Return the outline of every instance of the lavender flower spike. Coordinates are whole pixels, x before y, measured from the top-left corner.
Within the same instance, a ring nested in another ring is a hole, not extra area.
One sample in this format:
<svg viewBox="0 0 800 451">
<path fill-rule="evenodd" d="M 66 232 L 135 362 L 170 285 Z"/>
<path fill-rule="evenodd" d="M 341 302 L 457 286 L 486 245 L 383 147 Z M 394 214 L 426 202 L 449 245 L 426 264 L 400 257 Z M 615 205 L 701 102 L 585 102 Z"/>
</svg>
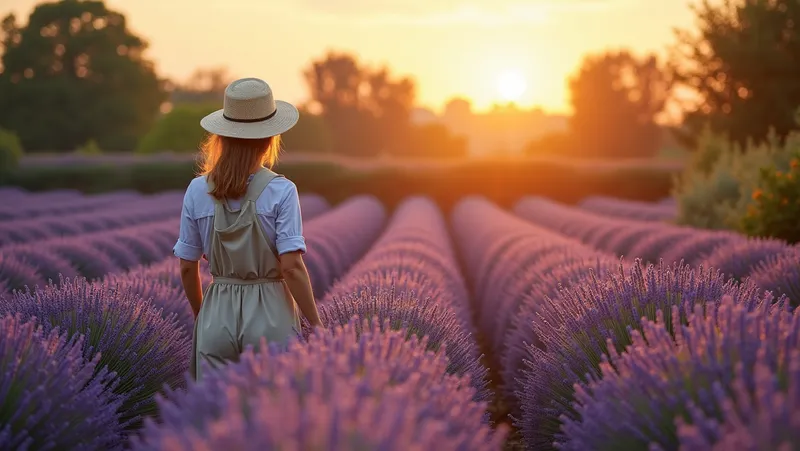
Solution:
<svg viewBox="0 0 800 451">
<path fill-rule="evenodd" d="M 95 371 L 99 356 L 84 361 L 82 355 L 83 337 L 78 335 L 68 340 L 55 329 L 46 334 L 32 321 L 23 322 L 21 315 L 0 317 L 0 450 L 79 450 L 94 451 L 121 449 L 122 436 L 116 413 L 122 400 L 111 392 L 118 382 L 114 375 L 103 370 Z"/>
</svg>

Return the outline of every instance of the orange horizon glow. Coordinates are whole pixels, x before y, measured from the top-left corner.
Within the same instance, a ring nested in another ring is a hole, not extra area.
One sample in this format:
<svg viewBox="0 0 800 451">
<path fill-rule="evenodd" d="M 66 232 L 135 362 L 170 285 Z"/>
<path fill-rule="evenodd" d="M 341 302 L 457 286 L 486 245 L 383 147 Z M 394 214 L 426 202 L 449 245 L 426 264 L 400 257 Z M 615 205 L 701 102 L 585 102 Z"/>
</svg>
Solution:
<svg viewBox="0 0 800 451">
<path fill-rule="evenodd" d="M 278 97 L 297 104 L 309 100 L 301 71 L 314 59 L 323 57 L 329 50 L 354 53 L 363 64 L 388 66 L 394 76 L 411 76 L 417 84 L 417 105 L 440 113 L 448 100 L 457 97 L 469 99 L 475 112 L 485 112 L 494 105 L 512 102 L 522 109 L 537 107 L 554 114 L 570 114 L 567 81 L 585 54 L 611 48 L 629 48 L 635 53 L 655 52 L 662 55 L 674 40 L 673 27 L 692 27 L 692 17 L 687 2 L 680 0 L 448 0 L 433 2 L 418 0 L 384 0 L 378 3 L 365 0 L 289 0 L 281 2 L 210 0 L 105 0 L 109 7 L 125 13 L 130 28 L 150 43 L 147 56 L 155 62 L 159 74 L 181 81 L 187 79 L 195 69 L 225 66 L 232 77 L 257 76 L 270 82 Z M 38 0 L 3 0 L 0 15 L 14 12 L 23 23 Z"/>
</svg>

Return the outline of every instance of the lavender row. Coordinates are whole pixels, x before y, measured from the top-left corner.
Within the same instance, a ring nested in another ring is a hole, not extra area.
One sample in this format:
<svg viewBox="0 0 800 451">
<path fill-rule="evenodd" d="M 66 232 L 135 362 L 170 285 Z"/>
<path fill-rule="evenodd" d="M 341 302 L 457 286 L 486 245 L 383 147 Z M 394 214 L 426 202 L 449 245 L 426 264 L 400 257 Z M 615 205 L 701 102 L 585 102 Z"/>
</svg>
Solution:
<svg viewBox="0 0 800 451">
<path fill-rule="evenodd" d="M 459 377 L 446 374 L 447 360 L 442 354 L 432 352 L 426 339 L 407 338 L 408 330 L 391 331 L 390 324 L 351 320 L 346 325 L 315 333 L 304 343 L 292 343 L 286 351 L 276 346 L 262 347 L 258 352 L 246 351 L 239 362 L 205 376 L 200 383 L 190 385 L 186 391 L 174 391 L 159 400 L 160 422 L 147 420 L 142 434 L 132 441 L 133 451 L 158 450 L 233 449 L 244 451 L 283 449 L 334 451 L 356 449 L 394 451 L 440 449 L 488 451 L 502 449 L 506 429 L 493 432 L 481 421 L 487 404 L 473 401 L 475 391 Z"/>
<path fill-rule="evenodd" d="M 130 191 L 116 191 L 112 193 L 83 196 L 75 198 L 58 195 L 53 198 L 45 198 L 28 199 L 24 197 L 19 199 L 10 199 L 10 203 L 4 202 L 0 208 L 0 221 L 13 219 L 28 218 L 45 215 L 59 215 L 93 211 L 101 211 L 108 208 L 115 208 L 120 203 L 129 202 L 141 198 L 141 194 Z"/>
<path fill-rule="evenodd" d="M 606 216 L 624 219 L 629 219 L 645 221 L 666 221 L 674 219 L 677 213 L 675 205 L 660 203 L 652 203 L 626 200 L 602 196 L 594 196 L 584 199 L 579 203 L 579 207 L 584 210 Z"/>
<path fill-rule="evenodd" d="M 76 199 L 84 196 L 80 191 L 69 189 L 59 189 L 42 192 L 30 192 L 21 188 L 13 186 L 0 187 L 0 199 L 5 200 L 3 205 L 10 206 L 14 205 L 16 206 L 20 205 L 24 202 L 37 200 L 41 201 L 45 200 L 49 202 L 56 200 L 60 201 Z"/>
<path fill-rule="evenodd" d="M 450 372 L 461 375 L 470 375 L 480 397 L 484 399 L 489 397 L 486 379 L 486 370 L 480 362 L 481 356 L 471 330 L 467 289 L 458 268 L 442 214 L 433 202 L 424 198 L 410 198 L 398 206 L 386 230 L 365 256 L 333 286 L 320 305 L 320 313 L 326 324 L 345 324 L 355 315 L 365 318 L 377 317 L 381 323 L 388 319 L 393 327 L 404 327 L 417 334 L 427 336 L 431 346 L 435 348 L 444 345 L 450 364 Z"/>
<path fill-rule="evenodd" d="M 659 313 L 656 321 L 645 321 L 642 330 L 633 332 L 631 348 L 621 356 L 612 350 L 610 358 L 600 364 L 601 374 L 576 392 L 576 416 L 565 421 L 559 448 L 564 450 L 615 449 L 623 442 L 627 449 L 740 451 L 760 449 L 798 449 L 800 438 L 796 424 L 800 408 L 800 313 L 781 306 L 774 307 L 764 303 L 752 308 L 726 295 L 717 310 L 710 312 L 698 304 L 691 313 L 686 326 L 677 327 L 681 314 L 677 307 Z"/>
<path fill-rule="evenodd" d="M 140 428 L 143 418 L 156 415 L 155 395 L 168 387 L 175 389 L 184 387 L 191 347 L 190 333 L 176 321 L 175 315 L 165 315 L 149 301 L 126 289 L 77 278 L 60 280 L 57 285 L 49 285 L 0 297 L 0 322 L 4 322 L 0 350 L 8 355 L 1 360 L 5 366 L 11 362 L 34 371 L 15 373 L 5 367 L 0 374 L 0 385 L 12 390 L 15 396 L 4 396 L 5 402 L 0 418 L 4 428 L 3 444 L 8 446 L 9 435 L 23 439 L 31 434 L 32 443 L 20 443 L 20 448 L 27 449 L 34 443 L 41 443 L 42 449 L 123 449 L 127 436 Z M 33 322 L 50 341 L 44 355 L 26 355 L 37 340 L 20 325 Z M 15 328 L 22 328 L 28 343 L 20 346 Z M 22 414 L 25 422 L 17 420 Z M 13 316 L 14 324 L 7 323 Z M 68 348 L 61 350 L 66 341 Z"/>
<path fill-rule="evenodd" d="M 378 200 L 371 196 L 356 196 L 338 205 L 333 209 L 304 224 L 304 231 L 307 247 L 307 253 L 304 258 L 311 278 L 313 291 L 318 296 L 324 294 L 334 281 L 345 273 L 351 265 L 361 257 L 380 234 L 386 220 L 386 210 Z"/>
<path fill-rule="evenodd" d="M 533 321 L 541 305 L 548 296 L 557 296 L 559 286 L 579 283 L 593 273 L 599 277 L 612 272 L 619 267 L 613 256 L 600 253 L 571 239 L 531 224 L 501 209 L 483 198 L 468 198 L 457 204 L 452 213 L 452 226 L 455 240 L 461 251 L 468 274 L 473 282 L 475 302 L 473 307 L 480 331 L 493 355 L 503 381 L 502 387 L 506 400 L 514 410 L 519 410 L 515 392 L 521 389 L 519 383 L 524 368 L 523 360 L 529 357 L 529 345 L 541 342 L 534 332 Z"/>
<path fill-rule="evenodd" d="M 546 297 L 533 321 L 533 329 L 540 343 L 528 347 L 528 357 L 517 394 L 521 405 L 521 413 L 515 422 L 531 449 L 552 449 L 553 445 L 570 441 L 568 425 L 578 421 L 589 421 L 577 410 L 576 395 L 588 384 L 602 376 L 601 363 L 626 352 L 638 352 L 638 347 L 633 346 L 637 330 L 641 333 L 644 320 L 656 320 L 659 312 L 674 311 L 666 325 L 670 331 L 688 323 L 691 313 L 698 306 L 713 317 L 726 296 L 746 310 L 769 309 L 773 303 L 784 306 L 789 301 L 785 298 L 775 299 L 770 292 L 763 292 L 749 281 L 741 283 L 725 278 L 719 271 L 698 269 L 680 264 L 643 267 L 638 261 L 629 268 L 601 277 L 592 277 L 562 289 L 553 297 Z M 614 425 L 625 428 L 625 424 L 615 420 Z M 629 402 L 640 404 L 638 400 L 631 398 Z"/>
<path fill-rule="evenodd" d="M 123 202 L 105 210 L 80 213 L 69 215 L 49 215 L 26 219 L 18 219 L 0 222 L 0 246 L 35 241 L 63 236 L 72 236 L 124 227 L 172 218 L 178 218 L 180 214 L 180 207 L 181 195 L 177 193 L 149 196 L 127 202 Z"/>
<path fill-rule="evenodd" d="M 299 199 L 303 221 L 308 221 L 327 212 L 331 209 L 330 203 L 322 196 L 315 194 L 300 194 Z"/>
<path fill-rule="evenodd" d="M 7 284 L 9 289 L 19 289 L 25 286 L 44 285 L 49 280 L 58 281 L 61 276 L 72 277 L 79 275 L 92 279 L 98 279 L 108 274 L 163 260 L 168 255 L 176 239 L 178 230 L 178 218 L 154 223 L 143 224 L 105 232 L 98 232 L 66 238 L 58 238 L 37 242 L 2 247 L 0 257 L 0 280 Z"/>
<path fill-rule="evenodd" d="M 662 259 L 669 263 L 682 260 L 691 265 L 703 265 L 718 268 L 727 276 L 739 279 L 749 276 L 754 269 L 769 256 L 794 251 L 785 241 L 770 239 L 753 239 L 731 232 L 702 230 L 659 223 L 651 223 L 604 217 L 541 198 L 527 197 L 518 202 L 513 210 L 517 215 L 536 224 L 577 239 L 602 251 L 655 263 Z"/>
</svg>

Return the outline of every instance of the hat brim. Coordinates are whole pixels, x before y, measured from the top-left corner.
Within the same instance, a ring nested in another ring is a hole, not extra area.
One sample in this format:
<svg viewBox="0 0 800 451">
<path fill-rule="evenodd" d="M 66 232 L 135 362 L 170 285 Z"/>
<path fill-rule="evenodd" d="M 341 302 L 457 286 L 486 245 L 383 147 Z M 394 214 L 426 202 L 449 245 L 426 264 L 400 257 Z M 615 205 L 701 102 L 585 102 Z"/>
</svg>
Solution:
<svg viewBox="0 0 800 451">
<path fill-rule="evenodd" d="M 237 122 L 226 119 L 223 115 L 223 109 L 219 110 L 212 113 L 203 118 L 200 123 L 201 127 L 207 131 L 214 134 L 227 137 L 247 139 L 262 139 L 282 134 L 292 128 L 299 121 L 299 112 L 296 107 L 289 103 L 284 101 L 276 100 L 276 111 L 275 115 L 268 119 L 258 122 Z"/>
</svg>

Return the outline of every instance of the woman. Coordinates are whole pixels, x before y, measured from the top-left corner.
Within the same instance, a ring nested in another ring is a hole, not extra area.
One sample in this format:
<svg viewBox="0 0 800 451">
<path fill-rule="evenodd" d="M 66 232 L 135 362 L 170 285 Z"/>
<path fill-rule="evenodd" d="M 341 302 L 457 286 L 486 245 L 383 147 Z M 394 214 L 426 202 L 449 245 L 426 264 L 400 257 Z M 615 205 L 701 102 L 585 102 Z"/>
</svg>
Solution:
<svg viewBox="0 0 800 451">
<path fill-rule="evenodd" d="M 195 316 L 191 372 L 197 380 L 201 378 L 202 361 L 217 369 L 228 361 L 236 361 L 247 344 L 258 347 L 262 336 L 269 342 L 282 342 L 295 335 L 300 326 L 295 303 L 314 327 L 322 326 L 316 307 L 308 274 L 301 255 L 306 251 L 297 189 L 292 182 L 267 168 L 273 166 L 279 151 L 281 134 L 295 125 L 299 117 L 297 109 L 289 103 L 275 100 L 268 84 L 259 79 L 247 78 L 232 82 L 225 90 L 224 108 L 203 118 L 200 125 L 211 134 L 202 147 L 202 174 L 191 182 L 184 197 L 179 238 L 173 250 L 180 262 L 182 284 Z M 198 264 L 202 255 L 208 259 L 213 280 L 203 295 Z"/>
</svg>

